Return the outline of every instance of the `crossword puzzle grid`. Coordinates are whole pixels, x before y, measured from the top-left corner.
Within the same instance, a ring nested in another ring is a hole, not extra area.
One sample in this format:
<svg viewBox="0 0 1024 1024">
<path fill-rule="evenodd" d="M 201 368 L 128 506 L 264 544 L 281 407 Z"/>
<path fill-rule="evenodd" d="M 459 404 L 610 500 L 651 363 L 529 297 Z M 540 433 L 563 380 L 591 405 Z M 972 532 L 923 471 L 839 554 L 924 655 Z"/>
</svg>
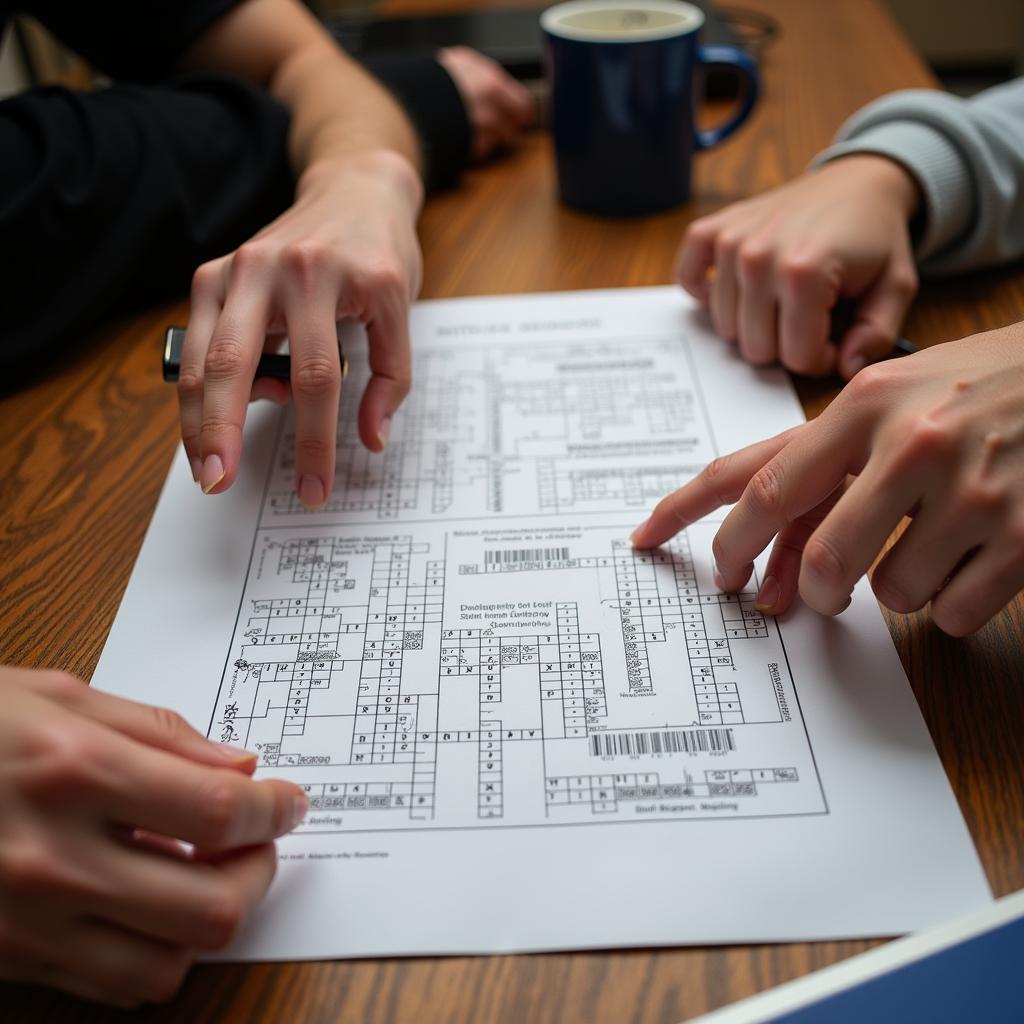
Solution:
<svg viewBox="0 0 1024 1024">
<path fill-rule="evenodd" d="M 476 819 L 501 822 L 508 811 L 505 772 L 509 746 L 571 743 L 581 756 L 608 758 L 734 751 L 731 726 L 746 722 L 742 697 L 735 677 L 732 643 L 769 636 L 764 618 L 752 608 L 752 595 L 701 594 L 686 534 L 657 552 L 636 551 L 627 542 L 611 539 L 610 554 L 575 558 L 567 545 L 539 549 L 481 550 L 481 562 L 458 565 L 459 575 L 572 570 L 599 571 L 614 590 L 630 693 L 653 693 L 652 657 L 659 645 L 684 644 L 698 719 L 657 731 L 607 731 L 608 706 L 601 634 L 582 629 L 578 602 L 555 602 L 552 632 L 444 628 L 445 562 L 408 535 L 357 542 L 325 533 L 282 541 L 265 540 L 267 554 L 276 560 L 276 577 L 302 596 L 254 599 L 242 635 L 242 656 L 233 664 L 239 689 L 252 697 L 248 707 L 236 700 L 225 705 L 219 724 L 224 741 L 258 746 L 263 766 L 305 769 L 366 766 L 363 778 L 305 782 L 317 812 L 388 810 L 424 823 L 437 815 L 438 747 L 450 744 L 472 745 L 476 751 Z M 455 682 L 476 696 L 476 728 L 445 731 L 439 718 L 441 693 Z M 522 669 L 530 670 L 539 710 L 538 720 L 509 720 L 503 703 L 506 672 L 516 672 L 516 688 L 523 686 Z M 566 784 L 568 793 L 606 792 L 606 776 L 587 774 L 550 777 L 591 781 Z M 596 797 L 588 812 L 607 813 L 633 800 L 627 785 L 621 793 Z M 434 682 L 403 680 L 410 656 L 436 666 Z M 545 816 L 564 801 L 549 793 L 543 803 Z M 723 782 L 707 780 L 690 785 L 690 795 L 702 795 L 704 786 Z M 664 782 L 660 796 L 678 796 L 675 782 Z M 567 798 L 569 807 L 587 802 L 579 795 Z M 732 794 L 757 797 L 756 786 Z"/>
<path fill-rule="evenodd" d="M 605 503 L 612 501 L 631 508 L 645 507 L 678 487 L 681 481 L 696 475 L 702 467 L 692 464 L 681 464 L 662 467 L 650 466 L 636 468 L 612 467 L 574 468 L 564 460 L 541 459 L 537 466 L 539 508 L 547 513 L 575 509 L 590 503 Z"/>
<path fill-rule="evenodd" d="M 549 808 L 587 806 L 596 814 L 616 813 L 620 810 L 620 803 L 664 799 L 757 796 L 757 785 L 799 781 L 799 776 L 795 768 L 711 770 L 704 772 L 704 782 L 689 781 L 661 784 L 659 773 L 641 773 L 548 777 L 546 781 L 546 800 Z"/>
<path fill-rule="evenodd" d="M 320 514 L 356 513 L 382 520 L 446 516 L 454 503 L 457 486 L 490 513 L 505 512 L 507 491 L 527 472 L 535 481 L 539 512 L 639 507 L 663 495 L 700 470 L 700 461 L 676 462 L 681 452 L 696 456 L 698 447 L 693 425 L 699 414 L 692 386 L 673 375 L 650 376 L 655 355 L 670 351 L 678 357 L 678 339 L 631 340 L 637 357 L 623 361 L 618 339 L 594 340 L 581 364 L 579 344 L 525 344 L 514 352 L 489 347 L 466 347 L 458 354 L 427 349 L 416 353 L 414 363 L 416 386 L 394 418 L 387 447 L 380 454 L 369 453 L 358 439 L 358 400 L 369 374 L 365 353 L 353 350 L 341 405 L 334 489 Z M 309 515 L 294 492 L 295 438 L 293 430 L 282 438 L 264 513 L 267 523 Z M 620 439 L 628 429 L 639 430 L 645 440 L 643 447 Z M 673 462 L 646 466 L 651 446 Z"/>
<path fill-rule="evenodd" d="M 614 568 L 630 691 L 649 692 L 653 689 L 648 645 L 665 643 L 669 627 L 683 626 L 701 724 L 734 724 L 746 721 L 736 682 L 719 680 L 715 673 L 734 667 L 730 641 L 769 637 L 764 617 L 754 608 L 755 592 L 700 594 L 688 538 L 684 532 L 663 548 L 653 552 L 638 551 L 625 541 L 613 541 L 613 555 L 569 558 L 566 549 L 487 551 L 483 566 L 468 564 L 459 566 L 459 574 L 494 573 Z M 709 635 L 709 617 L 713 633 L 716 627 L 721 636 Z"/>
</svg>

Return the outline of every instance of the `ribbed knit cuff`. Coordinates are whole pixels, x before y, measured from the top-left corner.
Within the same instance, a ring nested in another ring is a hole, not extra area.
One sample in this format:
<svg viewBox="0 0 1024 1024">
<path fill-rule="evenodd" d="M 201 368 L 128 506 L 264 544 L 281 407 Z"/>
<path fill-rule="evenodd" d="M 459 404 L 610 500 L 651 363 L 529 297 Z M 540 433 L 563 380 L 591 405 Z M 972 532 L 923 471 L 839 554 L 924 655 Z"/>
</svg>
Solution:
<svg viewBox="0 0 1024 1024">
<path fill-rule="evenodd" d="M 428 193 L 453 185 L 469 161 L 471 142 L 471 128 L 462 98 L 454 81 L 440 63 L 428 56 L 379 54 L 359 57 L 360 63 L 391 92 L 410 118 L 418 134 L 425 163 L 424 180 Z"/>
</svg>

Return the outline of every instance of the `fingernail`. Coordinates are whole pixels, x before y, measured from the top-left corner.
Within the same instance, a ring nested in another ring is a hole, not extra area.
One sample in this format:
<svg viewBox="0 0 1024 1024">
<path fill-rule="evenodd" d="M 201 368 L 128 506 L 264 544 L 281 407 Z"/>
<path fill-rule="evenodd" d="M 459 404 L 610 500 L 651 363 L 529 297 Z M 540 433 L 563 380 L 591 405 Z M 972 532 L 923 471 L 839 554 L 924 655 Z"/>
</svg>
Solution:
<svg viewBox="0 0 1024 1024">
<path fill-rule="evenodd" d="M 637 546 L 637 535 L 643 533 L 650 520 L 649 518 L 633 530 L 629 537 L 630 542 L 635 546 Z"/>
<path fill-rule="evenodd" d="M 867 361 L 863 354 L 857 354 L 850 357 L 847 364 L 848 373 L 851 378 L 863 369 L 867 365 Z"/>
<path fill-rule="evenodd" d="M 247 764 L 257 759 L 258 755 L 253 752 L 235 747 L 209 738 L 207 741 L 224 760 L 232 764 Z"/>
<path fill-rule="evenodd" d="M 298 493 L 300 500 L 306 509 L 313 512 L 321 510 L 326 502 L 326 491 L 322 480 L 316 475 L 308 474 L 301 477 Z"/>
<path fill-rule="evenodd" d="M 309 809 L 309 798 L 304 794 L 294 796 L 292 806 L 292 813 L 288 827 L 288 832 L 297 827 L 304 819 Z"/>
<path fill-rule="evenodd" d="M 755 598 L 755 607 L 758 611 L 770 613 L 778 602 L 781 591 L 777 580 L 773 575 L 769 575 L 764 580 Z"/>
<path fill-rule="evenodd" d="M 208 494 L 225 477 L 225 470 L 221 459 L 218 455 L 212 454 L 205 458 L 200 469 L 198 480 L 202 488 L 204 494 Z"/>
<path fill-rule="evenodd" d="M 390 435 L 392 420 L 391 416 L 386 416 L 383 421 L 378 433 L 378 439 L 382 450 L 387 444 Z"/>
<path fill-rule="evenodd" d="M 712 562 L 714 584 L 720 591 L 725 591 L 726 589 L 724 578 L 718 568 L 717 563 Z"/>
<path fill-rule="evenodd" d="M 197 456 L 193 456 L 189 461 L 190 468 L 194 482 L 198 483 L 199 481 L 202 467 L 202 461 Z"/>
</svg>

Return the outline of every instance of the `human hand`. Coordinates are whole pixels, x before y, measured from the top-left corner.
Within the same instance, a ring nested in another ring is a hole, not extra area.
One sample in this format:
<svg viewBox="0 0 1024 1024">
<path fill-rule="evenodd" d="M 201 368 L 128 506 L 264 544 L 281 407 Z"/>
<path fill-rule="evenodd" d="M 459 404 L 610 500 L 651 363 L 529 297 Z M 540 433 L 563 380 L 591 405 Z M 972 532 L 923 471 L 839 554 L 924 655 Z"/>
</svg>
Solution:
<svg viewBox="0 0 1024 1024">
<path fill-rule="evenodd" d="M 369 450 L 382 451 L 387 441 L 391 418 L 409 391 L 412 375 L 407 311 L 421 284 L 422 263 L 414 226 L 422 200 L 422 186 L 412 166 L 395 152 L 377 151 L 314 164 L 300 177 L 295 204 L 236 251 L 199 267 L 193 281 L 191 315 L 182 354 L 179 388 L 182 437 L 194 476 L 206 493 L 221 493 L 231 486 L 240 465 L 243 427 L 249 398 L 265 397 L 282 403 L 294 393 L 296 420 L 296 490 L 305 507 L 315 509 L 325 504 L 333 485 L 341 372 L 335 324 L 344 317 L 363 322 L 367 327 L 371 376 L 357 414 L 360 437 Z M 290 386 L 277 380 L 252 380 L 267 336 L 288 333 L 292 365 Z"/>
<path fill-rule="evenodd" d="M 919 201 L 917 182 L 896 163 L 880 156 L 852 155 L 834 161 L 783 186 L 695 221 L 686 233 L 676 261 L 675 276 L 689 293 L 708 307 L 715 332 L 736 343 L 745 361 L 760 365 L 777 361 L 800 374 L 825 375 L 837 369 L 847 379 L 891 350 L 918 285 L 908 227 Z M 855 315 L 836 346 L 830 343 L 831 313 L 839 300 L 849 300 Z"/>
<path fill-rule="evenodd" d="M 294 828 L 309 805 L 300 788 L 282 781 L 253 781 L 255 757 L 208 741 L 173 713 L 105 695 L 62 673 L 0 668 L 0 911 L 0 979 L 53 986 L 90 999 L 125 1007 L 168 998 L 178 989 L 197 949 L 212 950 L 226 945 L 271 883 L 277 861 L 272 840 Z"/>
<path fill-rule="evenodd" d="M 725 591 L 738 591 L 751 576 L 753 559 L 775 539 L 757 599 L 758 609 L 781 615 L 798 593 L 811 608 L 833 616 L 848 606 L 854 585 L 868 570 L 905 515 L 914 520 L 875 568 L 871 584 L 878 599 L 895 612 L 912 612 L 931 602 L 932 619 L 947 633 L 960 637 L 978 629 L 1024 588 L 1024 323 L 1018 325 L 935 347 L 904 359 L 878 364 L 860 373 L 816 420 L 712 462 L 698 477 L 662 501 L 632 537 L 636 547 L 654 547 L 719 506 L 736 502 L 715 536 L 716 584 Z"/>
<path fill-rule="evenodd" d="M 439 50 L 437 58 L 455 82 L 466 107 L 473 134 L 473 159 L 479 162 L 486 159 L 498 149 L 512 145 L 524 129 L 530 126 L 535 118 L 535 106 L 530 92 L 493 60 L 468 47 L 456 46 Z"/>
</svg>

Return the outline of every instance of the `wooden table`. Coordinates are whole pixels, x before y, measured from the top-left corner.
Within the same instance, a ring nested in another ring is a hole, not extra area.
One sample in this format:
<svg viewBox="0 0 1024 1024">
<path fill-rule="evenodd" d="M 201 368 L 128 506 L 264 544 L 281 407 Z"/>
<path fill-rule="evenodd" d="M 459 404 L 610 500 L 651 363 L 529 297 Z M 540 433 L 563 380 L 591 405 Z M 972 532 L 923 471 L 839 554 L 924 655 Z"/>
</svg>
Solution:
<svg viewBox="0 0 1024 1024">
<path fill-rule="evenodd" d="M 638 221 L 606 221 L 573 213 L 556 202 L 549 139 L 537 133 L 510 159 L 468 175 L 462 189 L 431 201 L 421 223 L 427 265 L 424 297 L 664 283 L 683 226 L 700 214 L 774 185 L 800 172 L 846 116 L 870 99 L 893 89 L 935 84 L 883 8 L 868 0 L 743 0 L 746 6 L 770 11 L 784 27 L 781 40 L 763 56 L 764 100 L 752 121 L 735 139 L 697 162 L 695 200 L 680 210 Z M 187 319 L 184 301 L 103 329 L 77 359 L 57 369 L 50 378 L 0 404 L 0 662 L 63 668 L 88 678 L 94 670 L 150 519 L 177 441 L 175 396 L 159 379 L 158 358 L 163 325 Z M 867 949 L 868 941 L 728 948 L 643 950 L 469 958 L 372 960 L 314 964 L 198 966 L 172 1004 L 140 1013 L 144 1020 L 202 1022 L 532 1022 L 677 1022 Z M 1024 887 L 1024 605 L 1019 601 L 975 638 L 952 641 L 930 624 L 926 615 L 888 616 L 891 631 L 996 895 Z M 918 344 L 931 344 L 1024 319 L 1024 271 L 1018 268 L 925 287 L 905 330 Z M 109 1019 L 106 1011 L 48 992 L 0 986 L 0 1019 L 7 1021 L 96 1021 Z M 836 392 L 837 381 L 798 384 L 808 415 L 818 412 Z M 389 0 L 392 11 L 418 6 L 413 0 Z"/>
</svg>

